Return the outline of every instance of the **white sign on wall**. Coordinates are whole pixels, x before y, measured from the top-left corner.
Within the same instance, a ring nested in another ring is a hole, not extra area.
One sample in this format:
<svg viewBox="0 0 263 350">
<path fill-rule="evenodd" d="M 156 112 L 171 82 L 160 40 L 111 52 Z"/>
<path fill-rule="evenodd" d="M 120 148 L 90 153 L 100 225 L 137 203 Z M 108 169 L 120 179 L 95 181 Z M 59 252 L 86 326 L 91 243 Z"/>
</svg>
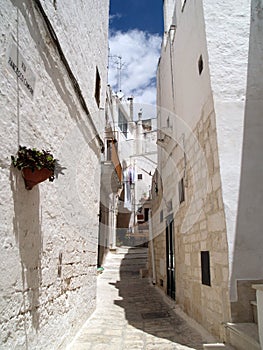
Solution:
<svg viewBox="0 0 263 350">
<path fill-rule="evenodd" d="M 33 99 L 35 86 L 36 78 L 33 72 L 30 68 L 27 61 L 25 60 L 21 54 L 20 55 L 19 49 L 15 44 L 14 42 L 10 47 L 9 52 L 7 58 L 7 62 L 8 70 L 12 73 L 10 74 L 14 74 L 19 81 L 23 89 L 31 99 Z"/>
</svg>

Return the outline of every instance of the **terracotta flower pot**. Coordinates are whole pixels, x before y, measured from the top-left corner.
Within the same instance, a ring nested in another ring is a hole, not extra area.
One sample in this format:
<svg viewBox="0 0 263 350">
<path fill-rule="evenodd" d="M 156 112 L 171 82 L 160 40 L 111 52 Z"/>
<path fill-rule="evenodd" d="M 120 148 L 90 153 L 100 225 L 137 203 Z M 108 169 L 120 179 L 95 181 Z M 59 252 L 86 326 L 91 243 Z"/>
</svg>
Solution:
<svg viewBox="0 0 263 350">
<path fill-rule="evenodd" d="M 38 169 L 34 169 L 34 171 L 31 170 L 31 168 L 25 168 L 23 169 L 22 170 L 22 175 L 24 179 L 26 189 L 29 190 L 30 190 L 37 184 L 46 180 L 53 175 L 53 172 L 46 168 Z"/>
</svg>

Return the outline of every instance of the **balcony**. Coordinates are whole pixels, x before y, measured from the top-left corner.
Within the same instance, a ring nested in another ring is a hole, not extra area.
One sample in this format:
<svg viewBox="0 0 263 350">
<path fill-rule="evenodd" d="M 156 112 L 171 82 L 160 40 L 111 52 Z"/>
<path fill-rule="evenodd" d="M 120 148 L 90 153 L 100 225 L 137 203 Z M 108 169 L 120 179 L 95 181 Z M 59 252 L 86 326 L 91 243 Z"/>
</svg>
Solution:
<svg viewBox="0 0 263 350">
<path fill-rule="evenodd" d="M 108 160 L 102 161 L 101 177 L 103 190 L 104 189 L 108 194 L 111 193 L 117 193 L 122 187 L 122 169 L 118 155 L 117 151 L 116 142 L 113 139 L 107 140 L 107 146 L 106 159 Z"/>
</svg>

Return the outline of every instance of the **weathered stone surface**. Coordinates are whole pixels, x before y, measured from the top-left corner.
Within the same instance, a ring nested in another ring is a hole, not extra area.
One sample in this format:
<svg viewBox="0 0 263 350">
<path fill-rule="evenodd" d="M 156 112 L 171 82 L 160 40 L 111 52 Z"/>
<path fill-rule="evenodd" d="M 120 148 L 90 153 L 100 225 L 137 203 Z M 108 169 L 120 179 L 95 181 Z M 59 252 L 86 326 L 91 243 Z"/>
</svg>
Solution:
<svg viewBox="0 0 263 350">
<path fill-rule="evenodd" d="M 101 100 L 104 105 L 106 87 L 108 43 L 108 1 L 100 4 L 94 0 L 86 2 L 77 1 L 65 4 L 48 1 L 40 1 L 59 41 L 62 50 L 80 88 L 78 93 L 62 60 L 35 1 L 7 1 L 0 3 L 1 52 L 0 63 L 0 107 L 1 111 L 0 130 L 1 178 L 0 201 L 0 252 L 2 269 L 0 279 L 0 349 L 44 349 L 57 348 L 63 340 L 71 339 L 88 314 L 94 310 L 96 301 L 96 264 L 99 204 L 100 148 L 95 134 L 102 134 L 104 119 L 100 113 L 94 96 L 96 65 L 99 69 L 101 80 Z M 59 161 L 62 168 L 54 183 L 43 182 L 30 191 L 26 191 L 20 172 L 10 166 L 10 156 L 16 154 L 19 144 L 40 149 L 49 149 Z M 8 66 L 12 44 L 18 49 L 22 72 L 31 71 L 35 78 L 33 97 L 28 94 L 23 83 Z M 79 94 L 80 90 L 96 126 L 97 132 L 93 128 Z"/>
<path fill-rule="evenodd" d="M 206 340 L 205 336 L 193 328 L 181 317 L 165 303 L 162 297 L 146 279 L 140 278 L 139 273 L 131 278 L 125 269 L 126 259 L 121 254 L 116 262 L 116 255 L 109 253 L 106 260 L 105 269 L 98 279 L 98 288 L 97 292 L 98 298 L 97 309 L 87 321 L 80 331 L 78 336 L 72 343 L 68 345 L 68 350 L 74 350 L 81 349 L 86 343 L 88 350 L 90 345 L 94 349 L 99 349 L 103 344 L 107 350 L 114 346 L 114 350 L 135 349 L 148 350 L 157 349 L 176 349 L 181 350 L 192 349 L 201 350 Z M 195 297 L 200 299 L 200 287 L 196 284 Z M 112 266 L 113 260 L 116 267 L 120 268 L 113 271 L 106 267 Z M 134 261 L 134 267 L 136 270 L 136 261 Z M 157 318 L 156 317 L 158 312 L 161 317 Z M 134 259 L 129 257 L 129 262 Z M 151 317 L 142 317 L 147 315 Z"/>
</svg>

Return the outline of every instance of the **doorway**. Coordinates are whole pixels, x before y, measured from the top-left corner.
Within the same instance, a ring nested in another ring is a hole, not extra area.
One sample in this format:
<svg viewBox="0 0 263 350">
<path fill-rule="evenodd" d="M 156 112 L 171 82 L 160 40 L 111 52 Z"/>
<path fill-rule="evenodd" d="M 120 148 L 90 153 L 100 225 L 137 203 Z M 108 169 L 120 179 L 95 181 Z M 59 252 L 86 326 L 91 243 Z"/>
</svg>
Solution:
<svg viewBox="0 0 263 350">
<path fill-rule="evenodd" d="M 166 232 L 166 257 L 167 277 L 167 295 L 171 297 L 171 298 L 175 300 L 175 267 L 174 246 L 174 222 L 173 218 L 169 218 L 167 219 Z"/>
</svg>

